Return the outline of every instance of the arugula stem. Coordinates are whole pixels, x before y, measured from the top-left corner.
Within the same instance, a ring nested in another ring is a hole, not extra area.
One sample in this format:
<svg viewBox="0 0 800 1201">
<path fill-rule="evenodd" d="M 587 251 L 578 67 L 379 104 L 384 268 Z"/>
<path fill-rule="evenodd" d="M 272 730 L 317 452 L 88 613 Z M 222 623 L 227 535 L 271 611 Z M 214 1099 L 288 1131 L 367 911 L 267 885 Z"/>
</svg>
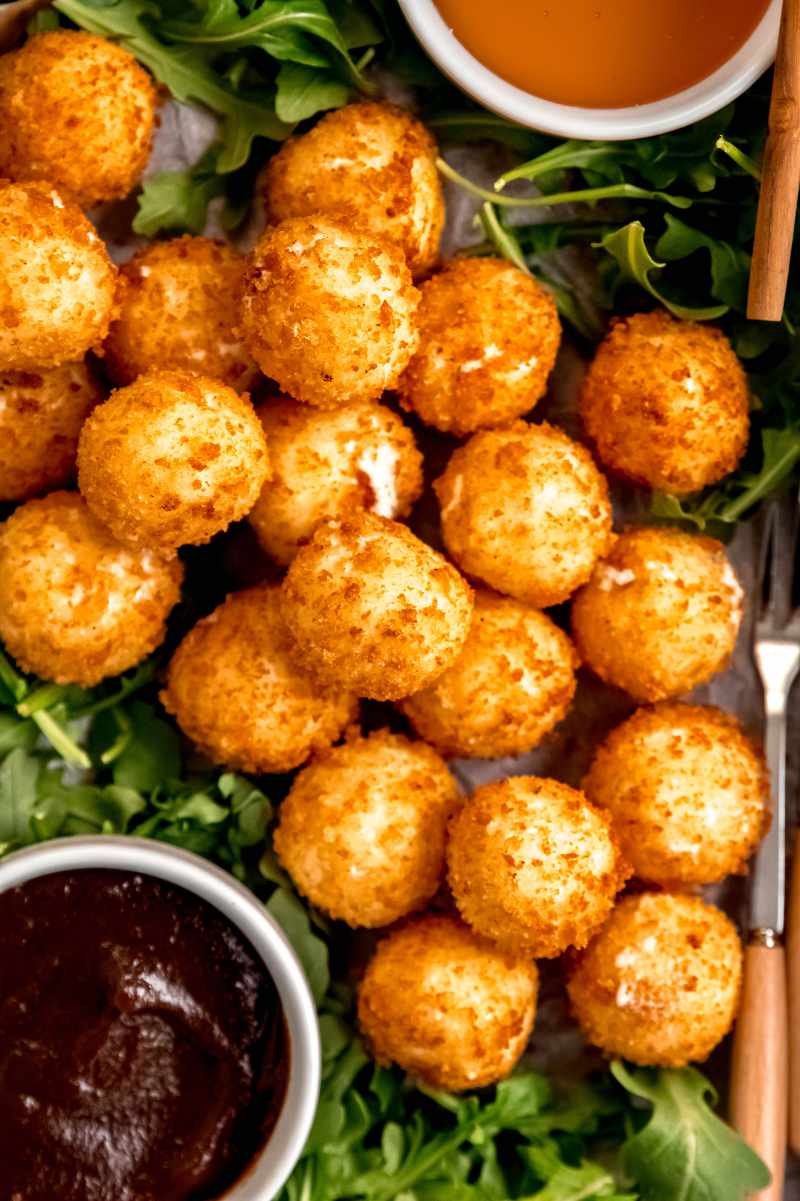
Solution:
<svg viewBox="0 0 800 1201">
<path fill-rule="evenodd" d="M 60 724 L 45 709 L 31 714 L 32 719 L 46 739 L 65 761 L 71 765 L 85 770 L 91 768 L 91 762 L 86 752 L 75 743 Z"/>
<path fill-rule="evenodd" d="M 100 758 L 103 765 L 107 766 L 114 762 L 125 750 L 130 743 L 133 731 L 133 727 L 131 721 L 122 709 L 116 707 L 111 710 L 119 730 L 119 734 L 112 744 L 101 754 Z"/>
<path fill-rule="evenodd" d="M 769 470 L 759 477 L 758 483 L 720 510 L 717 518 L 726 523 L 734 523 L 750 508 L 775 490 L 781 481 L 788 476 L 800 459 L 800 434 L 798 440 L 780 456 Z"/>
<path fill-rule="evenodd" d="M 715 148 L 726 155 L 756 181 L 761 181 L 761 170 L 755 161 L 722 135 L 716 139 Z"/>
<path fill-rule="evenodd" d="M 28 686 L 24 679 L 14 670 L 6 656 L 0 651 L 0 679 L 17 702 L 21 701 L 28 691 Z"/>
<path fill-rule="evenodd" d="M 43 686 L 28 694 L 26 698 L 17 704 L 16 708 L 19 715 L 25 718 L 31 717 L 40 710 L 50 708 L 64 698 L 68 690 L 65 686 L 51 683 Z"/>
<path fill-rule="evenodd" d="M 118 691 L 105 698 L 92 704 L 77 709 L 73 715 L 76 719 L 95 716 L 108 709 L 116 706 L 128 697 L 145 686 L 154 678 L 156 667 L 154 660 L 149 660 L 140 666 L 131 677 L 122 679 L 122 684 Z"/>
</svg>

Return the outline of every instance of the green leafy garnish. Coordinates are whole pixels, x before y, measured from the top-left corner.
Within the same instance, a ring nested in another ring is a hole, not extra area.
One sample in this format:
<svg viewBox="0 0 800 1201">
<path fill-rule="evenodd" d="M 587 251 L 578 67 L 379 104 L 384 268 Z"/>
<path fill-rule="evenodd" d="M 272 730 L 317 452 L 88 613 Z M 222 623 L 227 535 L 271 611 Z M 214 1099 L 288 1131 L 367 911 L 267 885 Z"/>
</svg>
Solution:
<svg viewBox="0 0 800 1201">
<path fill-rule="evenodd" d="M 615 1079 L 630 1093 L 652 1103 L 652 1113 L 645 1126 L 625 1142 L 621 1156 L 622 1168 L 636 1181 L 641 1201 L 710 1201 L 714 1198 L 736 1201 L 767 1186 L 771 1176 L 759 1157 L 712 1110 L 716 1095 L 709 1081 L 695 1069 L 650 1071 L 630 1070 L 617 1061 L 610 1066 Z"/>
<path fill-rule="evenodd" d="M 621 284 L 628 282 L 636 283 L 664 306 L 676 317 L 687 320 L 711 320 L 723 316 L 728 310 L 728 305 L 694 306 L 684 305 L 672 300 L 657 288 L 653 277 L 658 275 L 667 264 L 655 260 L 649 252 L 645 242 L 644 227 L 640 221 L 634 221 L 601 239 L 595 246 L 610 255 L 615 262 L 617 270 L 611 285 L 612 296 Z"/>
</svg>

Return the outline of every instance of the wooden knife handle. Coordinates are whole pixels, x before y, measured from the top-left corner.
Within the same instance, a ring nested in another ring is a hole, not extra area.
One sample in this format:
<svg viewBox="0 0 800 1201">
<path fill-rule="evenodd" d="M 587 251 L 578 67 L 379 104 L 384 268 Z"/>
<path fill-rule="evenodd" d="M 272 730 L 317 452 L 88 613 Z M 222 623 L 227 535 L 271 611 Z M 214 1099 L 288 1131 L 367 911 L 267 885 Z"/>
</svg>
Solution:
<svg viewBox="0 0 800 1201">
<path fill-rule="evenodd" d="M 743 988 L 734 1039 L 730 1108 L 733 1125 L 760 1156 L 772 1174 L 772 1184 L 755 1195 L 759 1201 L 782 1201 L 788 1122 L 788 1051 L 786 961 L 783 947 L 751 944 L 745 950 Z"/>
<path fill-rule="evenodd" d="M 796 1154 L 800 1153 L 800 830 L 794 838 L 787 940 L 787 966 L 789 1009 L 789 1054 L 790 1072 L 789 1095 L 789 1145 Z"/>
</svg>

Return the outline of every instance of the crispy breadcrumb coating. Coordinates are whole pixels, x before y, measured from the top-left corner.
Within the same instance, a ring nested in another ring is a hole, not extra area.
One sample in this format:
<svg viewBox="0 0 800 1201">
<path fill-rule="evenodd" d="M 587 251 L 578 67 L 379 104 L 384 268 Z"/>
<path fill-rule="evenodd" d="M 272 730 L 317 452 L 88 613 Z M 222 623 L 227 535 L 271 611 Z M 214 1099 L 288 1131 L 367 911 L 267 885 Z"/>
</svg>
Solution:
<svg viewBox="0 0 800 1201">
<path fill-rule="evenodd" d="M 449 883 L 462 917 L 473 929 L 509 951 L 544 958 L 555 957 L 569 947 L 583 947 L 610 913 L 616 895 L 630 874 L 607 813 L 591 804 L 583 793 L 557 781 L 529 776 L 517 776 L 480 786 L 451 822 L 447 854 Z"/>
<path fill-rule="evenodd" d="M 742 945 L 733 923 L 718 909 L 696 897 L 666 892 L 653 892 L 624 898 L 573 968 L 567 987 L 572 1007 L 586 1037 L 609 1054 L 647 1066 L 681 1067 L 693 1061 L 703 1062 L 731 1028 L 738 1004 L 742 966 Z"/>
<path fill-rule="evenodd" d="M 249 517 L 263 548 L 279 563 L 287 566 L 321 521 L 331 517 L 343 518 L 356 509 L 366 508 L 388 518 L 405 517 L 422 490 L 422 459 L 411 431 L 391 409 L 369 402 L 359 402 L 334 410 L 321 410 L 281 397 L 273 397 L 256 408 L 269 444 L 272 473 Z"/>
<path fill-rule="evenodd" d="M 445 214 L 442 190 L 436 167 L 437 146 L 427 129 L 404 109 L 385 103 L 363 101 L 327 113 L 307 134 L 287 140 L 269 162 L 261 182 L 268 220 L 274 222 L 322 214 L 362 226 L 378 239 L 395 243 L 402 251 L 414 276 L 429 270 L 436 261 Z"/>
<path fill-rule="evenodd" d="M 40 182 L 12 183 L 0 179 L 0 370 L 27 370 L 79 361 L 89 349 L 99 348 L 114 312 L 118 273 L 97 233 L 75 204 L 49 184 Z"/>
<path fill-rule="evenodd" d="M 743 592 L 720 542 L 666 527 L 644 527 L 623 532 L 605 560 L 599 563 L 588 585 L 576 596 L 572 608 L 573 632 L 581 659 L 603 680 L 623 689 L 640 701 L 654 701 L 674 697 L 691 690 L 725 668 L 733 650 L 742 618 Z"/>
<path fill-rule="evenodd" d="M 91 509 L 120 539 L 133 545 L 146 545 L 172 551 L 183 545 L 203 543 L 251 510 L 270 471 L 264 432 L 248 399 L 219 381 L 189 373 L 162 371 L 140 376 L 135 383 L 120 389 L 95 410 L 82 429 L 78 454 L 79 487 Z"/>
<path fill-rule="evenodd" d="M 399 248 L 327 217 L 313 216 L 286 221 L 266 233 L 250 256 L 244 280 L 240 327 L 247 346 L 264 373 L 295 399 L 324 408 L 333 408 L 356 401 L 379 399 L 384 390 L 395 387 L 418 343 L 416 312 L 420 298 Z"/>
<path fill-rule="evenodd" d="M 747 445 L 749 428 L 749 398 L 745 373 L 726 336 L 712 326 L 674 319 L 662 309 L 616 320 L 600 346 L 584 380 L 579 400 L 582 419 L 603 465 L 633 482 L 674 494 L 686 494 L 716 482 L 735 469 Z"/>
<path fill-rule="evenodd" d="M 549 424 L 530 425 L 519 420 L 506 427 L 477 433 L 453 453 L 444 474 L 433 485 L 440 503 L 443 540 L 450 555 L 467 575 L 481 580 L 494 589 L 541 609 L 562 602 L 590 577 L 597 560 L 608 551 L 613 542 L 611 509 L 606 482 L 586 449 Z"/>
<path fill-rule="evenodd" d="M 769 782 L 762 750 L 753 744 L 734 717 L 710 706 L 664 703 L 640 710 L 614 730 L 597 752 L 583 786 L 589 798 L 610 811 L 624 852 L 639 877 L 656 884 L 711 884 L 742 870 L 769 825 Z"/>
<path fill-rule="evenodd" d="M 431 1087 L 457 1091 L 487 1086 L 507 1077 L 524 1051 L 534 1023 L 538 988 L 538 971 L 530 958 L 508 955 L 472 932 L 456 918 L 443 914 L 429 914 L 409 921 L 382 940 L 367 969 L 358 993 L 358 1020 L 374 1059 L 384 1066 L 393 1062 Z"/>
<path fill-rule="evenodd" d="M 426 686 L 454 662 L 468 634 L 473 604 L 471 589 L 448 561 L 398 523 L 364 511 L 341 521 L 325 521 L 293 560 L 282 587 L 281 607 L 298 659 L 323 682 L 338 682 L 362 696 L 380 700 L 398 699 Z"/>
<path fill-rule="evenodd" d="M 452 261 L 422 285 L 419 315 L 420 345 L 399 384 L 400 402 L 428 424 L 459 436 L 502 425 L 530 411 L 544 394 L 560 343 L 561 327 L 553 297 L 536 280 L 504 260 L 489 258 L 461 258 Z"/>
<path fill-rule="evenodd" d="M 179 561 L 148 550 L 134 550 L 121 544 L 94 518 L 78 493 L 54 492 L 44 498 L 25 502 L 0 527 L 0 640 L 22 668 L 48 680 L 91 687 L 103 679 L 128 670 L 153 651 L 164 639 L 166 618 L 180 597 L 183 568 Z"/>
<path fill-rule="evenodd" d="M 381 927 L 423 907 L 437 891 L 443 878 L 446 825 L 459 800 L 457 784 L 436 752 L 426 744 L 383 730 L 322 753 L 300 772 L 281 808 L 273 846 L 298 890 L 316 907 L 354 927 Z"/>
<path fill-rule="evenodd" d="M 93 373 L 84 361 L 38 370 L 0 372 L 0 501 L 22 500 L 61 486 L 69 481 L 74 471 L 79 433 L 84 421 L 101 396 L 101 390 Z"/>
<path fill-rule="evenodd" d="M 83 209 L 127 196 L 138 182 L 149 157 L 156 110 L 156 90 L 152 80 L 130 52 L 114 42 L 89 33 L 62 29 L 43 32 L 30 38 L 22 47 L 0 57 L 0 174 L 16 180 L 43 179 L 70 194 Z"/>
<path fill-rule="evenodd" d="M 250 772 L 287 772 L 304 763 L 313 751 L 325 750 L 357 716 L 357 700 L 341 687 L 324 688 L 310 679 L 290 658 L 287 637 L 280 617 L 276 587 L 262 585 L 235 593 L 186 635 L 170 661 L 166 687 L 161 694 L 162 702 L 184 732 L 211 762 Z"/>
<path fill-rule="evenodd" d="M 478 589 L 469 635 L 456 661 L 430 685 L 399 704 L 418 734 L 447 756 L 496 758 L 521 754 L 533 749 L 567 713 L 575 691 L 575 672 L 579 660 L 570 640 L 545 614 L 515 600 Z"/>
<path fill-rule="evenodd" d="M 232 331 L 238 318 L 239 295 L 246 259 L 226 243 L 203 237 L 184 236 L 170 241 L 153 243 L 139 251 L 122 269 L 124 287 L 117 319 L 111 324 L 103 351 L 110 375 L 118 385 L 133 382 L 139 374 L 156 370 L 191 370 L 221 381 L 241 392 L 250 388 L 259 376 L 256 364 Z"/>
</svg>

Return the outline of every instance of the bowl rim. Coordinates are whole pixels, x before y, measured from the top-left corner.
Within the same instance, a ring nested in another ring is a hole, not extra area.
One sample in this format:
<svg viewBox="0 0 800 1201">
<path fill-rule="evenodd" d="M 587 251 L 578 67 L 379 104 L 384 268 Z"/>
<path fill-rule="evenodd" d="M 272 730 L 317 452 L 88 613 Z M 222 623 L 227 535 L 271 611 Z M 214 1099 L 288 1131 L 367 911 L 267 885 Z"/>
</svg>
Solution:
<svg viewBox="0 0 800 1201">
<path fill-rule="evenodd" d="M 0 892 L 56 872 L 105 868 L 153 876 L 179 886 L 208 902 L 240 930 L 264 963 L 278 990 L 289 1034 L 290 1058 L 287 1090 L 280 1116 L 267 1142 L 233 1185 L 220 1195 L 219 1201 L 270 1201 L 278 1193 L 300 1157 L 315 1116 L 320 1084 L 321 1054 L 317 1011 L 305 973 L 286 935 L 258 898 L 232 875 L 194 853 L 157 841 L 131 836 L 91 835 L 61 837 L 13 852 L 0 862 Z"/>
<path fill-rule="evenodd" d="M 489 109 L 517 123 L 555 136 L 585 140 L 626 140 L 669 132 L 697 122 L 719 110 L 740 95 L 769 67 L 775 56 L 782 8 L 781 0 L 772 0 L 752 34 L 732 57 L 699 83 L 663 99 L 643 105 L 614 108 L 590 108 L 561 104 L 538 97 L 502 79 L 473 56 L 452 33 L 433 0 L 399 0 L 400 6 L 416 37 L 442 71 L 458 86 Z"/>
</svg>

